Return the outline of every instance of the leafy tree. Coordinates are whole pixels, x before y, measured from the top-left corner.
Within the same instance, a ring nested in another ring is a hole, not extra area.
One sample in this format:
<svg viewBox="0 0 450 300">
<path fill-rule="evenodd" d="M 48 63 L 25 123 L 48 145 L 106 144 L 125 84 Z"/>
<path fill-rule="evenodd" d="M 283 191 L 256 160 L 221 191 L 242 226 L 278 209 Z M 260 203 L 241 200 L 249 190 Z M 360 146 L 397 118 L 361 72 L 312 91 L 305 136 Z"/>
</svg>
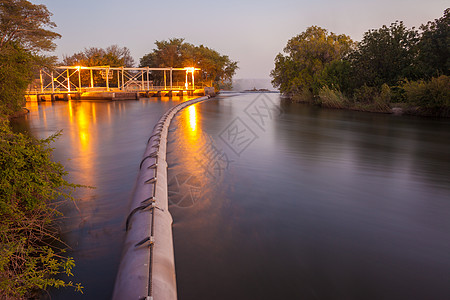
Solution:
<svg viewBox="0 0 450 300">
<path fill-rule="evenodd" d="M 64 56 L 62 63 L 67 66 L 84 66 L 88 67 L 92 66 L 129 67 L 134 67 L 134 60 L 131 55 L 130 50 L 126 47 L 121 47 L 117 45 L 113 45 L 106 48 L 106 49 L 94 47 L 86 48 L 83 51 L 75 53 L 70 56 Z M 103 83 L 106 81 L 100 71 L 95 70 L 91 72 L 96 83 Z M 88 86 L 90 83 L 90 73 L 82 70 L 81 75 L 82 86 Z M 109 79 L 113 82 L 117 82 L 117 73 L 112 73 L 112 75 Z"/>
<path fill-rule="evenodd" d="M 353 41 L 347 35 L 337 35 L 322 28 L 317 26 L 311 26 L 304 32 L 289 40 L 284 50 L 285 55 L 280 52 L 275 59 L 275 68 L 271 71 L 272 83 L 275 87 L 279 87 L 281 92 L 288 93 L 299 92 L 306 89 L 317 94 L 321 86 L 321 75 L 325 67 L 330 63 L 334 61 L 343 59 L 352 49 L 354 45 Z"/>
<path fill-rule="evenodd" d="M 151 52 L 143 56 L 140 60 L 140 66 L 143 67 L 147 66 L 152 67 L 186 67 L 183 65 L 184 59 L 184 55 L 186 46 L 183 38 L 174 38 L 167 40 L 159 41 L 155 41 L 156 48 Z"/>
<path fill-rule="evenodd" d="M 83 66 L 99 66 L 122 67 L 122 66 L 129 67 L 134 67 L 134 60 L 131 55 L 130 50 L 126 47 L 121 47 L 117 45 L 112 45 L 105 49 L 94 47 L 86 48 L 82 51 L 74 54 L 70 56 L 63 56 L 63 65 L 74 66 L 78 65 Z"/>
<path fill-rule="evenodd" d="M 429 78 L 433 76 L 445 75 L 450 76 L 450 8 L 448 8 L 444 11 L 444 15 L 440 18 L 421 26 L 422 34 L 418 46 L 419 55 L 418 56 L 418 68 L 422 76 Z"/>
<path fill-rule="evenodd" d="M 12 114 L 20 109 L 24 102 L 23 95 L 29 83 L 31 83 L 33 71 L 44 65 L 48 65 L 54 58 L 40 55 L 38 51 L 48 51 L 56 48 L 53 40 L 61 36 L 51 30 L 56 26 L 50 19 L 52 15 L 44 5 L 35 5 L 25 0 L 0 0 L 0 114 Z"/>
<path fill-rule="evenodd" d="M 197 78 L 205 84 L 220 87 L 231 83 L 231 81 L 238 67 L 236 62 L 232 61 L 228 56 L 222 55 L 216 51 L 203 45 L 197 46 L 186 42 L 181 38 L 174 38 L 167 41 L 155 41 L 156 48 L 151 52 L 143 56 L 140 61 L 140 67 L 148 67 L 194 67 L 202 69 L 200 74 Z M 184 81 L 184 74 L 175 74 L 174 80 Z M 155 80 L 161 80 L 161 74 L 153 74 Z"/>
<path fill-rule="evenodd" d="M 60 38 L 59 34 L 52 31 L 56 26 L 50 19 L 52 15 L 44 5 L 35 5 L 26 0 L 0 0 L 0 51 L 11 42 L 16 42 L 25 49 L 35 52 L 43 50 L 48 51 L 53 50 L 56 46 L 52 40 Z"/>
<path fill-rule="evenodd" d="M 395 85 L 400 80 L 407 78 L 414 78 L 415 74 L 414 62 L 417 52 L 418 33 L 414 28 L 409 29 L 400 21 L 396 21 L 388 27 L 384 25 L 379 29 L 370 30 L 365 33 L 363 39 L 358 45 L 357 50 L 350 55 L 353 73 L 352 80 L 354 80 L 358 87 L 364 85 L 380 87 L 385 83 L 391 86 Z"/>
<path fill-rule="evenodd" d="M 354 84 L 351 75 L 352 72 L 350 62 L 344 59 L 345 60 L 335 60 L 325 66 L 323 71 L 320 77 L 321 86 L 326 86 L 330 88 L 344 93 L 345 94 L 350 95 L 352 91 Z"/>
<path fill-rule="evenodd" d="M 2 114 L 10 115 L 20 110 L 24 102 L 24 92 L 28 85 L 32 81 L 33 71 L 34 57 L 28 52 L 15 43 L 10 42 L 9 46 L 0 50 L 0 118 Z"/>
</svg>

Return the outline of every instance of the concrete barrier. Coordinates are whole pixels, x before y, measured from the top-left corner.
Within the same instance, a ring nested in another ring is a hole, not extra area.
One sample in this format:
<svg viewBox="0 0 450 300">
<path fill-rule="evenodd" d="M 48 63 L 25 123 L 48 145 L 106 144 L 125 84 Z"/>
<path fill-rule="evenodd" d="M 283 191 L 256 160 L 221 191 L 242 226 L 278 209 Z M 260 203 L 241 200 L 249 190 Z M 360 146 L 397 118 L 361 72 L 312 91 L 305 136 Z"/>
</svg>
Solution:
<svg viewBox="0 0 450 300">
<path fill-rule="evenodd" d="M 169 125 L 173 117 L 182 109 L 190 105 L 204 101 L 211 97 L 207 96 L 180 103 L 173 107 L 164 114 L 155 126 L 150 138 L 142 160 L 131 203 L 131 208 L 126 224 L 127 233 L 121 261 L 116 279 L 113 295 L 113 300 L 120 300 L 124 299 L 131 300 L 149 299 L 160 300 L 173 300 L 177 298 L 172 231 L 172 218 L 168 208 L 167 174 L 166 150 Z"/>
</svg>

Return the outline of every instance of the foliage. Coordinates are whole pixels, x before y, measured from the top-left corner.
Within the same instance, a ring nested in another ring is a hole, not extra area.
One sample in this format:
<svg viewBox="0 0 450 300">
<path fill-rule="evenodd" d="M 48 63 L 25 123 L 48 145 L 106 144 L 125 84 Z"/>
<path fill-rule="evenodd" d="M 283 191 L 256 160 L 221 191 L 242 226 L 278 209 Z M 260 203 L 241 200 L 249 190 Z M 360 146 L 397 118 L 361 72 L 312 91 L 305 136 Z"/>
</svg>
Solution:
<svg viewBox="0 0 450 300">
<path fill-rule="evenodd" d="M 52 40 L 60 37 L 60 35 L 52 31 L 56 26 L 50 19 L 52 15 L 44 5 L 35 5 L 26 0 L 0 0 L 0 51 L 10 43 L 15 42 L 25 49 L 34 52 L 42 50 L 47 51 L 53 50 L 56 46 Z"/>
<path fill-rule="evenodd" d="M 155 41 L 156 48 L 151 52 L 143 56 L 140 60 L 140 66 L 143 67 L 149 66 L 150 67 L 185 67 L 184 62 L 186 55 L 186 44 L 182 38 L 173 38 L 166 41 L 167 40 L 159 41 Z"/>
<path fill-rule="evenodd" d="M 450 108 L 450 77 L 444 75 L 432 79 L 428 81 L 421 80 L 415 81 L 408 81 L 403 84 L 403 87 L 405 91 L 407 100 L 408 103 L 417 106 L 434 109 L 442 107 L 448 109 Z"/>
<path fill-rule="evenodd" d="M 24 102 L 23 93 L 32 79 L 32 70 L 34 62 L 34 57 L 28 52 L 15 43 L 11 43 L 4 47 L 0 51 L 0 113 L 9 115 L 12 114 L 20 109 Z"/>
<path fill-rule="evenodd" d="M 94 47 L 86 48 L 82 51 L 76 53 L 71 56 L 63 56 L 63 64 L 69 66 L 92 66 L 129 67 L 134 67 L 134 60 L 131 56 L 130 50 L 126 47 L 121 47 L 117 45 L 112 45 L 105 49 Z"/>
<path fill-rule="evenodd" d="M 66 173 L 61 164 L 51 161 L 51 149 L 48 144 L 55 139 L 56 135 L 44 140 L 35 140 L 22 134 L 15 134 L 10 130 L 8 122 L 4 120 L 0 122 L 0 216 L 1 220 L 0 227 L 0 290 L 2 295 L 9 299 L 18 299 L 32 296 L 34 292 L 45 289 L 49 286 L 58 287 L 74 286 L 76 290 L 81 291 L 81 285 L 54 278 L 60 274 L 72 275 L 71 271 L 74 265 L 73 258 L 63 258 L 60 253 L 55 253 L 55 245 L 62 242 L 57 238 L 57 230 L 53 222 L 58 213 L 56 206 L 62 198 L 71 199 L 70 193 L 77 185 L 68 183 L 63 177 Z"/>
<path fill-rule="evenodd" d="M 444 15 L 440 18 L 419 27 L 422 31 L 421 38 L 418 44 L 418 68 L 422 76 L 422 77 L 429 78 L 433 76 L 445 75 L 450 76 L 450 8 L 448 8 L 444 11 Z"/>
<path fill-rule="evenodd" d="M 2 299 L 21 299 L 34 297 L 36 291 L 43 290 L 50 286 L 57 287 L 71 286 L 80 292 L 82 287 L 78 284 L 54 278 L 61 274 L 72 275 L 71 271 L 75 264 L 72 258 L 61 257 L 62 250 L 55 246 L 62 243 L 57 237 L 57 229 L 53 221 L 58 214 L 55 200 L 62 198 L 71 198 L 68 192 L 77 186 L 63 180 L 65 173 L 61 165 L 50 160 L 51 150 L 48 145 L 55 137 L 39 141 L 20 134 L 13 134 L 6 119 L 20 109 L 24 100 L 24 93 L 32 78 L 33 73 L 39 67 L 51 64 L 53 58 L 40 55 L 38 51 L 47 51 L 55 48 L 53 40 L 61 36 L 47 28 L 53 29 L 56 25 L 50 21 L 51 14 L 44 5 L 35 5 L 25 0 L 0 0 L 0 220 L 0 294 Z"/>
<path fill-rule="evenodd" d="M 344 35 L 337 36 L 319 27 L 311 26 L 304 32 L 288 41 L 284 51 L 287 55 L 279 53 L 275 59 L 275 67 L 271 73 L 273 85 L 296 101 L 308 101 L 328 107 L 343 108 L 381 112 L 390 112 L 390 103 L 406 102 L 407 104 L 433 110 L 443 109 L 441 115 L 449 115 L 448 77 L 450 73 L 450 9 L 445 9 L 443 17 L 421 26 L 421 33 L 413 28 L 409 29 L 399 20 L 387 26 L 367 31 L 362 40 L 355 46 L 351 40 Z"/>
<path fill-rule="evenodd" d="M 23 98 L 24 92 L 31 81 L 33 73 L 38 67 L 50 64 L 54 58 L 40 55 L 38 51 L 48 51 L 56 48 L 53 40 L 61 36 L 51 30 L 56 26 L 50 19 L 52 15 L 44 5 L 35 5 L 25 0 L 0 0 L 0 113 L 11 115 L 19 110 L 23 104 Z"/>
<path fill-rule="evenodd" d="M 351 105 L 351 109 L 363 111 L 377 112 L 388 113 L 392 111 L 389 105 L 391 98 L 391 90 L 387 84 L 384 84 L 380 87 L 372 87 L 365 85 L 355 90 L 353 98 L 353 104 Z"/>
<path fill-rule="evenodd" d="M 337 35 L 320 27 L 312 26 L 304 32 L 289 40 L 284 50 L 285 55 L 279 53 L 275 59 L 275 67 L 271 74 L 273 79 L 272 83 L 275 87 L 279 87 L 281 92 L 286 93 L 298 92 L 307 89 L 311 90 L 316 95 L 321 87 L 321 76 L 323 71 L 326 66 L 334 61 L 343 59 L 352 49 L 354 45 L 353 41 L 347 35 Z"/>
<path fill-rule="evenodd" d="M 134 60 L 131 55 L 130 50 L 126 47 L 121 47 L 117 45 L 113 45 L 104 49 L 95 47 L 85 48 L 83 51 L 75 53 L 70 56 L 64 56 L 62 63 L 67 66 L 85 66 L 89 67 L 93 66 L 128 67 L 134 67 Z M 104 74 L 98 70 L 92 70 L 92 76 L 97 84 L 103 84 L 106 82 Z M 83 86 L 87 86 L 90 85 L 90 80 L 91 76 L 89 71 L 81 71 L 81 81 Z M 111 71 L 109 79 L 112 83 L 117 82 L 117 78 L 118 74 Z"/>
<path fill-rule="evenodd" d="M 401 22 L 396 21 L 388 27 L 384 25 L 379 29 L 371 30 L 367 31 L 356 49 L 350 56 L 353 74 L 352 78 L 356 83 L 357 87 L 365 85 L 379 87 L 384 83 L 390 85 L 394 85 L 400 80 L 404 78 L 413 78 L 414 74 L 414 69 L 413 65 L 416 54 L 416 47 L 418 40 L 418 32 L 414 29 L 409 29 Z"/>
<path fill-rule="evenodd" d="M 349 104 L 348 99 L 344 96 L 342 92 L 332 89 L 328 88 L 328 86 L 325 86 L 320 89 L 319 96 L 320 105 L 323 107 L 330 108 L 336 108 L 338 109 L 347 108 Z"/>
<path fill-rule="evenodd" d="M 381 112 L 387 113 L 391 111 L 389 104 L 391 96 L 390 87 L 385 84 L 380 88 L 364 86 L 356 90 L 355 94 L 353 99 L 350 99 L 341 92 L 326 86 L 322 87 L 319 93 L 318 101 L 316 103 L 321 105 L 322 107 L 340 109 L 346 108 L 349 109 L 362 111 Z"/>
<path fill-rule="evenodd" d="M 351 77 L 352 69 L 351 71 L 351 66 L 348 60 L 335 60 L 325 66 L 320 77 L 320 86 L 326 86 L 346 94 L 351 94 L 354 86 L 354 82 Z"/>
<path fill-rule="evenodd" d="M 205 85 L 214 86 L 218 88 L 225 86 L 230 83 L 238 67 L 236 62 L 232 61 L 228 56 L 222 55 L 216 51 L 203 45 L 197 46 L 186 42 L 181 38 L 175 38 L 167 40 L 155 42 L 156 48 L 151 52 L 143 56 L 140 60 L 140 67 L 175 67 L 179 68 L 186 67 L 193 67 L 200 68 L 200 74 L 196 78 Z M 184 81 L 184 74 L 174 74 L 174 81 Z M 157 81 L 163 80 L 162 74 L 154 73 L 152 78 Z"/>
</svg>

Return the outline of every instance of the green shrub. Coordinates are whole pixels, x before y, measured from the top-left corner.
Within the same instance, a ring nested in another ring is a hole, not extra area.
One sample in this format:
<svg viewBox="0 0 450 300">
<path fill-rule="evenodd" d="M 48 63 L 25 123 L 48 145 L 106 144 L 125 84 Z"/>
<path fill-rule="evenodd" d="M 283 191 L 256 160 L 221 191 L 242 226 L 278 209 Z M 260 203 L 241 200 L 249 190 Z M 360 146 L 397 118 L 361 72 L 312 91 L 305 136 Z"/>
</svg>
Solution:
<svg viewBox="0 0 450 300">
<path fill-rule="evenodd" d="M 412 105 L 427 108 L 433 109 L 446 108 L 450 107 L 450 77 L 444 75 L 432 78 L 430 81 L 425 81 L 421 80 L 417 81 L 406 81 L 403 85 L 406 95 L 407 102 Z"/>
<path fill-rule="evenodd" d="M 311 104 L 314 103 L 314 98 L 313 94 L 310 90 L 305 88 L 299 92 L 293 93 L 292 97 L 292 101 L 294 102 L 311 103 Z"/>
<path fill-rule="evenodd" d="M 331 89 L 326 86 L 323 86 L 319 92 L 319 102 L 322 107 L 331 108 L 335 108 L 340 109 L 348 107 L 348 100 L 340 91 L 334 90 Z"/>
<path fill-rule="evenodd" d="M 77 185 L 68 183 L 63 177 L 66 173 L 61 164 L 50 161 L 51 149 L 48 144 L 55 139 L 56 135 L 44 140 L 36 140 L 21 134 L 14 133 L 10 130 L 8 122 L 0 118 L 0 269 L 0 294 L 7 299 L 19 299 L 32 297 L 36 291 L 43 290 L 50 286 L 57 287 L 74 286 L 79 292 L 83 288 L 78 284 L 54 278 L 59 274 L 72 275 L 71 271 L 74 265 L 73 259 L 60 256 L 63 251 L 58 245 L 62 245 L 54 221 L 59 214 L 56 209 L 58 204 L 65 199 L 72 199 L 70 193 Z"/>
<path fill-rule="evenodd" d="M 377 87 L 371 87 L 364 85 L 360 88 L 355 90 L 354 97 L 354 102 L 351 108 L 356 110 L 374 112 L 378 112 L 387 113 L 392 111 L 389 105 L 392 95 L 390 88 L 387 84 L 383 84 L 379 90 Z"/>
</svg>

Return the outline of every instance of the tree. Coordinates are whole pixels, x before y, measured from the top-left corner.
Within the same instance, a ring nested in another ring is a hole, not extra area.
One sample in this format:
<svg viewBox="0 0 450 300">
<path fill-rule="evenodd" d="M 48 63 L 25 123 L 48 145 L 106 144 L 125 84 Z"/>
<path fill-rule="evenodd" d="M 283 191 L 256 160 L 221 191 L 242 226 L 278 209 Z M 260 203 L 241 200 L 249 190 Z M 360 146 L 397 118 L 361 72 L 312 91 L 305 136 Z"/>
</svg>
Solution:
<svg viewBox="0 0 450 300">
<path fill-rule="evenodd" d="M 117 45 L 112 45 L 105 49 L 94 47 L 86 48 L 82 51 L 74 54 L 70 56 L 63 56 L 63 65 L 74 66 L 78 65 L 83 66 L 99 66 L 122 67 L 122 66 L 129 67 L 134 67 L 134 60 L 131 55 L 130 50 L 126 47 L 121 47 Z"/>
<path fill-rule="evenodd" d="M 414 28 L 409 29 L 400 21 L 396 21 L 388 27 L 384 25 L 379 29 L 370 30 L 365 33 L 362 40 L 358 45 L 357 50 L 353 52 L 350 56 L 353 74 L 352 79 L 360 86 L 364 85 L 378 87 L 385 83 L 391 86 L 396 85 L 398 81 L 407 78 L 409 79 L 414 78 L 416 71 L 414 67 L 414 61 L 417 51 L 418 33 Z"/>
<path fill-rule="evenodd" d="M 140 60 L 140 66 L 142 67 L 146 66 L 153 67 L 184 67 L 183 64 L 184 59 L 183 57 L 184 53 L 184 49 L 186 45 L 183 38 L 174 38 L 167 40 L 159 41 L 155 41 L 156 48 L 151 52 L 143 56 Z"/>
<path fill-rule="evenodd" d="M 286 93 L 296 93 L 306 90 L 317 93 L 320 88 L 320 76 L 326 65 L 336 60 L 342 59 L 353 49 L 354 45 L 353 41 L 346 35 L 337 35 L 322 28 L 317 26 L 311 26 L 304 32 L 296 36 L 289 40 L 284 50 L 285 55 L 280 52 L 275 59 L 275 68 L 271 72 L 272 82 L 275 87 L 279 87 L 281 92 Z"/>
<path fill-rule="evenodd" d="M 38 53 L 41 51 L 48 51 L 56 48 L 53 40 L 60 37 L 60 35 L 50 30 L 56 26 L 50 19 L 52 15 L 44 5 L 35 5 L 25 0 L 0 0 L 0 114 L 10 115 L 19 110 L 23 104 L 24 100 L 24 93 L 29 83 L 31 83 L 33 71 L 44 65 L 48 65 L 55 58 L 43 56 Z"/>
<path fill-rule="evenodd" d="M 0 0 L 0 51 L 12 42 L 16 42 L 23 48 L 30 51 L 35 52 L 43 50 L 48 51 L 53 50 L 56 46 L 52 40 L 60 38 L 59 34 L 52 31 L 57 25 L 49 20 L 52 15 L 44 5 L 35 5 L 26 0 Z"/>
<path fill-rule="evenodd" d="M 222 55 L 216 51 L 203 45 L 197 46 L 186 42 L 181 38 L 174 38 L 167 41 L 155 41 L 156 48 L 151 52 L 143 56 L 140 60 L 140 67 L 175 67 L 179 68 L 186 67 L 195 67 L 201 69 L 200 73 L 199 80 L 208 85 L 213 85 L 219 88 L 230 84 L 233 77 L 238 67 L 236 62 L 232 61 L 228 56 Z M 175 74 L 175 80 L 179 80 L 184 81 L 184 74 Z M 161 80 L 161 75 L 156 73 L 153 76 L 155 80 Z"/>
<path fill-rule="evenodd" d="M 450 76 L 450 8 L 448 8 L 444 11 L 444 15 L 440 18 L 421 26 L 420 28 L 422 32 L 420 40 L 418 44 L 418 68 L 422 76 L 429 78 L 433 76 L 445 75 Z"/>
<path fill-rule="evenodd" d="M 64 56 L 62 63 L 67 66 L 84 66 L 88 67 L 92 66 L 129 67 L 134 67 L 134 60 L 131 55 L 130 50 L 126 47 L 121 47 L 117 45 L 113 45 L 106 48 L 106 49 L 94 47 L 87 48 L 70 56 Z M 93 70 L 92 72 L 95 83 L 105 83 L 104 74 L 97 70 Z M 82 85 L 86 86 L 90 84 L 90 76 L 89 72 L 81 72 L 81 77 Z M 113 73 L 110 79 L 113 82 L 117 82 L 117 73 Z"/>
<path fill-rule="evenodd" d="M 2 115 L 11 115 L 20 110 L 24 102 L 24 92 L 31 81 L 32 81 L 34 60 L 33 56 L 28 52 L 15 43 L 10 42 L 10 45 L 0 50 L 0 120 Z"/>
</svg>

